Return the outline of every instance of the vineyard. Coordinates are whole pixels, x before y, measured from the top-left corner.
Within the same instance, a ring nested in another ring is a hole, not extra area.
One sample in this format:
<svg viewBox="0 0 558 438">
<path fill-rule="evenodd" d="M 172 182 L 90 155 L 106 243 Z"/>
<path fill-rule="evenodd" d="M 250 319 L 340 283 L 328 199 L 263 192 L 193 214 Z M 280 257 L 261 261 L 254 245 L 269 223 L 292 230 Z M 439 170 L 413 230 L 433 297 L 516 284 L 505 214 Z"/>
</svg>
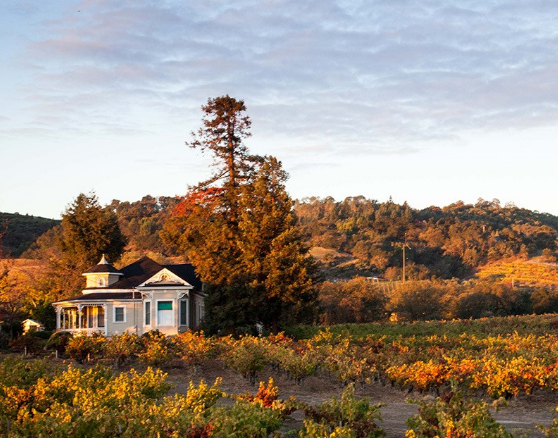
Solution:
<svg viewBox="0 0 558 438">
<path fill-rule="evenodd" d="M 516 262 L 491 264 L 480 268 L 477 276 L 481 279 L 498 279 L 502 282 L 509 283 L 513 283 L 518 286 L 520 285 L 527 286 L 551 286 L 554 288 L 558 288 L 558 270 L 556 264 L 548 264 L 532 263 L 520 261 L 514 261 Z"/>
<path fill-rule="evenodd" d="M 419 413 L 407 419 L 407 437 L 438 437 L 514 436 L 493 419 L 486 403 L 492 398 L 501 406 L 508 399 L 544 394 L 554 401 L 558 392 L 558 315 L 548 315 L 430 323 L 358 325 L 321 330 L 317 328 L 301 328 L 297 339 L 283 334 L 264 337 L 210 337 L 190 332 L 171 337 L 153 333 L 140 337 L 129 333 L 106 339 L 102 336 L 72 337 L 57 334 L 47 345 L 72 360 L 70 365 L 62 361 L 21 359 L 8 356 L 0 365 L 0 437 L 49 436 L 125 437 L 156 436 L 218 437 L 224 436 L 375 437 L 385 434 L 380 426 L 382 406 L 355 395 L 357 389 L 371 386 L 400 388 L 418 400 Z M 249 393 L 224 393 L 219 378 L 212 387 L 202 382 L 190 384 L 183 394 L 168 395 L 169 387 L 162 370 L 180 370 L 191 377 L 210 365 L 219 363 L 224 371 L 237 373 L 255 388 Z M 272 372 L 300 387 L 317 378 L 346 388 L 341 397 L 312 405 L 293 398 L 280 399 L 279 389 L 269 377 Z M 286 430 L 285 421 L 295 410 L 305 415 L 297 430 Z M 557 437 L 558 421 L 543 432 L 546 437 Z"/>
</svg>

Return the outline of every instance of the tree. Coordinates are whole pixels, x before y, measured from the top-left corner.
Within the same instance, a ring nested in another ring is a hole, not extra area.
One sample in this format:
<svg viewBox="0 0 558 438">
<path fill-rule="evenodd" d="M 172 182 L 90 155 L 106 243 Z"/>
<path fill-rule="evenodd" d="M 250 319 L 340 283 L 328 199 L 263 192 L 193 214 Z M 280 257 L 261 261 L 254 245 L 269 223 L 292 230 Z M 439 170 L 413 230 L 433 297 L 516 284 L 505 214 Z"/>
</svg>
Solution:
<svg viewBox="0 0 558 438">
<path fill-rule="evenodd" d="M 259 316 L 264 324 L 276 332 L 287 315 L 296 316 L 308 310 L 309 305 L 315 301 L 316 296 L 312 286 L 312 278 L 315 267 L 312 259 L 307 256 L 308 250 L 302 234 L 297 226 L 293 208 L 294 203 L 286 191 L 285 185 L 288 175 L 282 168 L 281 164 L 275 157 L 265 157 L 261 162 L 251 184 L 244 185 L 239 204 L 241 211 L 239 226 L 241 233 L 240 245 L 243 269 L 250 275 L 250 286 L 254 291 L 254 295 L 261 298 Z"/>
<path fill-rule="evenodd" d="M 23 317 L 21 310 L 21 298 L 19 292 L 16 288 L 13 279 L 12 270 L 14 266 L 14 260 L 8 258 L 4 259 L 4 255 L 2 249 L 2 241 L 7 229 L 7 223 L 0 225 L 0 321 L 2 321 L 2 326 L 0 329 L 10 333 L 10 337 L 14 337 L 20 330 Z"/>
<path fill-rule="evenodd" d="M 292 201 L 285 190 L 286 173 L 275 158 L 250 155 L 243 141 L 250 136 L 250 118 L 244 114 L 246 110 L 244 102 L 227 96 L 209 99 L 204 111 L 203 126 L 186 145 L 212 153 L 216 170 L 209 179 L 191 188 L 181 203 L 175 208 L 173 217 L 168 220 L 161 234 L 164 243 L 186 254 L 204 282 L 208 284 L 208 298 L 206 302 L 206 320 L 210 331 L 222 330 L 230 332 L 238 331 L 238 326 L 252 326 L 259 321 L 276 331 L 288 310 L 291 315 L 308 308 L 306 304 L 314 300 L 311 277 L 313 264 L 307 257 L 301 234 L 296 227 Z"/>
<path fill-rule="evenodd" d="M 199 149 L 204 153 L 208 151 L 213 155 L 216 171 L 209 179 L 198 184 L 197 188 L 202 190 L 212 187 L 221 186 L 225 189 L 220 194 L 221 198 L 221 205 L 228 221 L 234 226 L 239 214 L 238 198 L 241 185 L 249 180 L 254 168 L 254 164 L 258 161 L 259 157 L 250 155 L 243 140 L 251 136 L 250 129 L 252 120 L 245 114 L 246 108 L 244 102 L 227 95 L 208 100 L 207 104 L 202 106 L 204 114 L 202 121 L 203 126 L 196 132 L 192 132 L 192 141 L 185 143 L 193 149 Z"/>
<path fill-rule="evenodd" d="M 104 253 L 112 263 L 117 261 L 123 253 L 127 242 L 118 225 L 116 214 L 108 207 L 101 207 L 95 194 L 86 195 L 82 193 L 67 208 L 62 217 L 62 233 L 57 242 L 61 253 L 61 258 L 57 260 L 52 260 L 54 267 L 55 274 L 62 283 L 57 285 L 65 292 L 76 291 L 81 288 L 82 278 L 81 274 L 99 261 Z"/>
</svg>

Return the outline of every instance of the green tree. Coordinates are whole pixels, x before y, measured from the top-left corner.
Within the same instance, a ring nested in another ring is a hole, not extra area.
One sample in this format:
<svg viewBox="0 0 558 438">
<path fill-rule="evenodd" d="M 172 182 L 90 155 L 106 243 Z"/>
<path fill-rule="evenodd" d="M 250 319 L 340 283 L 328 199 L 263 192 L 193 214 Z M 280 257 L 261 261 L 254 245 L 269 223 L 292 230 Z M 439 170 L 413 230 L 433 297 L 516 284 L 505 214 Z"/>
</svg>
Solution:
<svg viewBox="0 0 558 438">
<path fill-rule="evenodd" d="M 186 145 L 213 154 L 215 171 L 209 179 L 192 188 L 181 203 L 174 210 L 174 216 L 167 221 L 161 235 L 166 244 L 186 254 L 196 268 L 203 281 L 208 284 L 208 298 L 206 304 L 206 319 L 209 330 L 238 331 L 239 326 L 252 326 L 261 321 L 273 330 L 277 330 L 287 311 L 292 315 L 309 307 L 305 304 L 313 301 L 311 273 L 313 264 L 306 256 L 307 251 L 300 233 L 296 227 L 292 201 L 285 190 L 286 173 L 275 158 L 250 155 L 243 141 L 250 136 L 251 121 L 245 114 L 245 102 L 226 96 L 209 99 L 204 111 L 203 126 Z"/>
<path fill-rule="evenodd" d="M 197 132 L 192 132 L 192 140 L 185 144 L 194 149 L 199 149 L 203 152 L 210 152 L 213 156 L 216 170 L 209 179 L 198 184 L 197 189 L 205 189 L 211 187 L 221 186 L 225 189 L 220 193 L 220 203 L 229 222 L 234 227 L 239 215 L 238 197 L 241 185 L 247 182 L 253 173 L 254 165 L 260 158 L 250 154 L 243 140 L 250 137 L 251 119 L 245 114 L 246 108 L 244 102 L 226 95 L 208 100 L 207 104 L 202 106 L 203 113 L 202 126 Z"/>
<path fill-rule="evenodd" d="M 254 293 L 254 298 L 260 298 L 259 319 L 275 333 L 287 316 L 296 317 L 308 312 L 311 305 L 316 299 L 312 279 L 315 268 L 312 259 L 307 256 L 308 249 L 300 230 L 296 225 L 297 221 L 293 211 L 293 203 L 284 186 L 289 175 L 282 169 L 281 163 L 275 157 L 265 157 L 261 162 L 255 175 L 250 184 L 245 184 L 239 202 L 241 213 L 239 224 L 241 235 L 240 243 L 242 267 L 249 275 L 249 285 Z"/>
<path fill-rule="evenodd" d="M 89 195 L 81 194 L 68 206 L 62 217 L 62 233 L 57 243 L 61 253 L 61 259 L 52 260 L 55 273 L 59 280 L 58 288 L 66 293 L 81 289 L 83 278 L 81 274 L 99 261 L 104 253 L 112 263 L 117 261 L 123 253 L 127 242 L 118 225 L 116 214 L 108 207 L 103 208 L 99 203 L 95 193 Z"/>
</svg>

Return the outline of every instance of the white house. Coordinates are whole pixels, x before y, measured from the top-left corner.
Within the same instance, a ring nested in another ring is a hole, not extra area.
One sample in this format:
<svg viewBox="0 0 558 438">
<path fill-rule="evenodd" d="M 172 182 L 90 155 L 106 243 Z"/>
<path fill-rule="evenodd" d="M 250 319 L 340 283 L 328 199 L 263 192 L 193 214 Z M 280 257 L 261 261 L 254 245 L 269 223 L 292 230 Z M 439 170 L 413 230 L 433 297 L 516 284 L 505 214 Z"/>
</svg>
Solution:
<svg viewBox="0 0 558 438">
<path fill-rule="evenodd" d="M 22 322 L 23 329 L 23 333 L 28 333 L 34 331 L 43 331 L 44 329 L 44 325 L 37 321 L 32 319 L 27 319 Z"/>
<path fill-rule="evenodd" d="M 147 257 L 141 259 L 119 270 L 113 267 L 103 255 L 99 263 L 83 274 L 86 278 L 86 287 L 80 296 L 53 303 L 57 316 L 57 330 L 86 333 L 99 332 L 108 336 L 125 332 L 133 332 L 140 335 L 151 330 L 158 330 L 168 335 L 180 333 L 190 328 L 195 328 L 201 323 L 204 313 L 202 283 L 195 273 L 194 267 L 188 264 L 162 265 Z"/>
</svg>

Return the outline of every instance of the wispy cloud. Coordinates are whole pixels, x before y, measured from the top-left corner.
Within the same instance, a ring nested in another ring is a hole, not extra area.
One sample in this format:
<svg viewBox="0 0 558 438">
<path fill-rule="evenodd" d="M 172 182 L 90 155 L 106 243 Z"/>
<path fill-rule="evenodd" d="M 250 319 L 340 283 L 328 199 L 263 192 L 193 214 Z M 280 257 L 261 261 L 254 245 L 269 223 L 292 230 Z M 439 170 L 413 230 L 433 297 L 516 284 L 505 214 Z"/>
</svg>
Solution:
<svg viewBox="0 0 558 438">
<path fill-rule="evenodd" d="M 176 122 L 194 128 L 200 116 L 196 109 L 209 97 L 227 93 L 246 100 L 261 137 L 288 137 L 306 140 L 309 154 L 317 143 L 333 154 L 354 153 L 380 154 L 417 152 L 416 142 L 453 138 L 463 131 L 552 124 L 558 114 L 558 84 L 557 31 L 558 3 L 543 1 L 453 1 L 431 0 L 427 2 L 327 0 L 265 2 L 250 0 L 226 2 L 199 0 L 186 2 L 84 0 L 78 4 L 70 3 L 62 17 L 42 22 L 38 36 L 27 47 L 23 61 L 34 65 L 33 82 L 21 90 L 29 103 L 30 121 L 52 116 L 51 130 L 60 130 L 68 119 L 76 130 L 97 130 L 107 116 L 117 119 L 118 129 L 107 122 L 107 131 L 140 132 L 146 129 L 147 114 L 166 114 L 168 123 L 152 129 L 170 129 Z"/>
</svg>

